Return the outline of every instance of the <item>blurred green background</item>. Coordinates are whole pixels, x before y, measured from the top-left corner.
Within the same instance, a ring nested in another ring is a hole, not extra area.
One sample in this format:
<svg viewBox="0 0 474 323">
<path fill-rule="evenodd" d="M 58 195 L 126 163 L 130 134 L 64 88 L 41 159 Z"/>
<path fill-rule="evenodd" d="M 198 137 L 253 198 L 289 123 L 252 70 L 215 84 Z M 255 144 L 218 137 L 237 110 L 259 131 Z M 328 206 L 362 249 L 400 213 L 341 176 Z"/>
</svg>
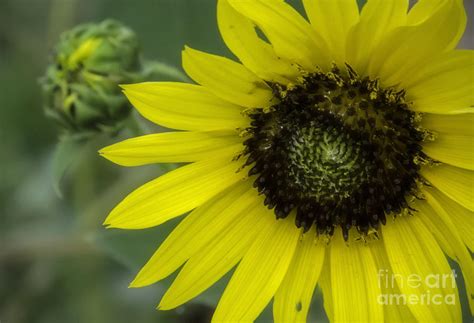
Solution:
<svg viewBox="0 0 474 323">
<path fill-rule="evenodd" d="M 114 165 L 99 157 L 96 151 L 104 146 L 136 134 L 126 130 L 112 138 L 106 135 L 97 136 L 77 151 L 72 157 L 73 162 L 61 184 L 62 198 L 53 189 L 52 162 L 59 132 L 54 123 L 44 117 L 38 78 L 44 73 L 51 51 L 60 33 L 82 22 L 98 22 L 108 18 L 114 18 L 129 26 L 137 33 L 145 56 L 180 68 L 181 50 L 185 44 L 198 49 L 232 57 L 218 35 L 214 0 L 0 0 L 0 319 L 1 323 L 40 322 L 207 322 L 228 277 L 196 300 L 174 311 L 158 312 L 155 307 L 172 278 L 148 288 L 128 289 L 128 285 L 137 271 L 180 219 L 172 221 L 158 228 L 138 231 L 105 230 L 101 225 L 109 211 L 129 192 L 143 183 L 172 168 L 172 165 L 125 168 Z M 312 317 L 323 321 L 321 298 L 316 294 Z M 460 47 L 473 48 L 472 27 L 471 23 Z M 473 1 L 466 1 L 468 16 L 473 17 Z M 145 122 L 147 133 L 158 129 L 154 126 Z M 269 321 L 271 316 L 268 310 L 261 316 L 263 321 Z M 301 10 L 301 4 L 296 0 L 290 2 Z"/>
</svg>

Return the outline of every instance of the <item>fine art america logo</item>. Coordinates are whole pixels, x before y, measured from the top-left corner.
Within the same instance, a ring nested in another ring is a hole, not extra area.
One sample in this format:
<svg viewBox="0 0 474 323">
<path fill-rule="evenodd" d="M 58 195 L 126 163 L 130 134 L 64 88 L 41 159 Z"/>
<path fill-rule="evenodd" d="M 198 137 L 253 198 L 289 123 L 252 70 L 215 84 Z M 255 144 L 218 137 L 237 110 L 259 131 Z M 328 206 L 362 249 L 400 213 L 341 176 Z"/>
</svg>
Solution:
<svg viewBox="0 0 474 323">
<path fill-rule="evenodd" d="M 385 293 L 379 295 L 377 300 L 379 304 L 388 305 L 439 305 L 443 304 L 454 305 L 456 301 L 456 297 L 454 293 L 456 286 L 456 274 L 454 270 L 448 274 L 429 274 L 425 276 L 414 274 L 406 276 L 394 273 L 386 269 L 380 269 L 378 273 L 378 285 Z M 452 293 L 445 293 L 446 290 L 452 291 Z M 405 293 L 399 292 L 404 289 Z M 412 290 L 412 293 L 406 291 Z"/>
</svg>

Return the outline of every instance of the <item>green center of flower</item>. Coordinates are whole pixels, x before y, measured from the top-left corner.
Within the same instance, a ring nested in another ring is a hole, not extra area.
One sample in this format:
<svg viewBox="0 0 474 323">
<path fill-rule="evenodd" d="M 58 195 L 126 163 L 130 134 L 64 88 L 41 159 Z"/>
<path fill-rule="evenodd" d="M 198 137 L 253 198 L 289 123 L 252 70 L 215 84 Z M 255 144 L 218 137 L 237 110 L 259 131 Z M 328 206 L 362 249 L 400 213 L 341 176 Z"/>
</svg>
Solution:
<svg viewBox="0 0 474 323">
<path fill-rule="evenodd" d="M 330 131 L 324 123 L 311 121 L 301 129 L 294 129 L 288 147 L 288 178 L 306 195 L 320 201 L 329 202 L 334 199 L 340 199 L 350 197 L 351 193 L 356 190 L 369 174 L 371 163 L 364 157 L 362 144 L 356 141 L 341 127 L 333 127 Z"/>
<path fill-rule="evenodd" d="M 417 126 L 417 115 L 409 109 L 404 100 L 404 92 L 380 88 L 377 81 L 359 78 L 349 66 L 346 71 L 333 70 L 329 73 L 315 73 L 307 75 L 301 84 L 286 88 L 273 84 L 278 103 L 268 109 L 257 109 L 250 113 L 251 125 L 248 131 L 250 137 L 245 141 L 247 160 L 246 165 L 252 165 L 248 175 L 255 176 L 254 186 L 265 196 L 265 205 L 274 210 L 277 218 L 287 217 L 292 211 L 296 211 L 296 225 L 307 230 L 314 224 L 318 233 L 332 235 L 336 227 L 341 226 L 345 240 L 350 228 L 355 226 L 361 234 L 367 234 L 370 228 L 377 230 L 379 223 L 386 223 L 386 215 L 408 209 L 407 198 L 416 194 L 420 165 L 428 159 L 421 151 L 421 143 L 426 135 Z"/>
</svg>

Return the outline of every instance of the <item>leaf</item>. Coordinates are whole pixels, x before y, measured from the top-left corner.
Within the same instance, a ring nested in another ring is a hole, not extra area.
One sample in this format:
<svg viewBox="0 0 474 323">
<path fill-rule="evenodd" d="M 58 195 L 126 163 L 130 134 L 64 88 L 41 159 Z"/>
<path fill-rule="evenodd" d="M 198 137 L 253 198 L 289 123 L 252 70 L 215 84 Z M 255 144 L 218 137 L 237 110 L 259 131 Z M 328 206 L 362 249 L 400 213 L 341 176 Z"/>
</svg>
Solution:
<svg viewBox="0 0 474 323">
<path fill-rule="evenodd" d="M 82 155 L 87 143 L 90 134 L 75 135 L 67 135 L 61 138 L 58 143 L 53 154 L 52 167 L 52 185 L 57 195 L 62 199 L 61 182 L 65 174 Z"/>
</svg>

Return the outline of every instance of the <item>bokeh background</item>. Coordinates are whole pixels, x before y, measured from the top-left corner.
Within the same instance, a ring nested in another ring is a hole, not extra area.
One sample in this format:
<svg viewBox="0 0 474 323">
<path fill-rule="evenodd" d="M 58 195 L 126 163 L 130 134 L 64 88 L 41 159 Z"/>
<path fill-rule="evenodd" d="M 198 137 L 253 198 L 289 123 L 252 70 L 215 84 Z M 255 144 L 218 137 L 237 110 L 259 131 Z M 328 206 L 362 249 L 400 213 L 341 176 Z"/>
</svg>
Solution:
<svg viewBox="0 0 474 323">
<path fill-rule="evenodd" d="M 41 90 L 38 81 L 47 66 L 51 51 L 60 33 L 82 22 L 98 22 L 108 18 L 115 18 L 132 28 L 138 34 L 144 56 L 180 68 L 180 52 L 185 44 L 209 52 L 233 57 L 220 39 L 215 18 L 215 0 L 0 0 L 0 323 L 111 322 L 207 322 L 229 275 L 214 287 L 189 304 L 173 311 L 159 312 L 154 309 L 173 277 L 147 288 L 131 289 L 126 288 L 137 271 L 180 219 L 174 220 L 158 228 L 138 231 L 105 230 L 101 224 L 109 212 L 129 191 L 176 166 L 172 165 L 122 168 L 98 157 L 97 149 L 135 134 L 125 129 L 116 136 L 98 135 L 71 154 L 71 164 L 60 183 L 61 195 L 53 187 L 54 170 L 52 166 L 59 132 L 54 123 L 45 118 L 42 108 Z M 315 321 L 327 321 L 322 311 L 321 296 L 317 291 L 311 316 Z M 471 20 L 460 47 L 474 49 L 473 25 Z M 160 129 L 142 120 L 142 132 L 152 132 Z M 474 1 L 465 0 L 469 18 L 474 18 Z M 261 321 L 272 321 L 269 309 L 261 317 Z M 301 11 L 301 4 L 296 0 L 291 2 Z"/>
</svg>

